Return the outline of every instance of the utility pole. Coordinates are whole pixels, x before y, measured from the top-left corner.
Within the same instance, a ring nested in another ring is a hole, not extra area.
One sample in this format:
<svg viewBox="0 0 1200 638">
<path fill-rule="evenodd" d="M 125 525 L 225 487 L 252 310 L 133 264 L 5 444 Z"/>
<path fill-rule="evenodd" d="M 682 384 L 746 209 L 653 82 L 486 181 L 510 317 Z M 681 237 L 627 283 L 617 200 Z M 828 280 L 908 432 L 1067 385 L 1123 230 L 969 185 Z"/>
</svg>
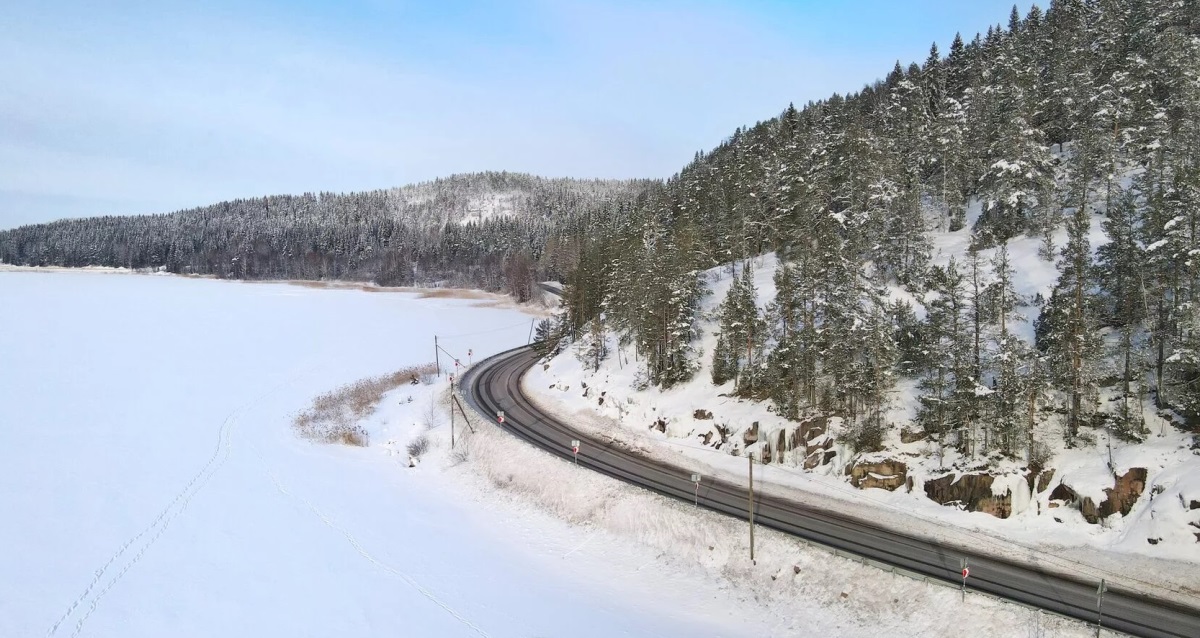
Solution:
<svg viewBox="0 0 1200 638">
<path fill-rule="evenodd" d="M 437 374 L 440 379 L 440 362 L 438 340 L 438 338 L 435 334 L 434 338 L 435 348 L 435 362 L 437 369 Z"/>
<path fill-rule="evenodd" d="M 750 551 L 750 558 L 753 564 L 755 564 L 754 551 L 754 503 L 753 480 L 753 466 L 754 458 L 752 452 L 748 454 L 749 468 L 749 489 L 748 493 L 749 507 L 748 513 L 749 523 Z"/>
</svg>

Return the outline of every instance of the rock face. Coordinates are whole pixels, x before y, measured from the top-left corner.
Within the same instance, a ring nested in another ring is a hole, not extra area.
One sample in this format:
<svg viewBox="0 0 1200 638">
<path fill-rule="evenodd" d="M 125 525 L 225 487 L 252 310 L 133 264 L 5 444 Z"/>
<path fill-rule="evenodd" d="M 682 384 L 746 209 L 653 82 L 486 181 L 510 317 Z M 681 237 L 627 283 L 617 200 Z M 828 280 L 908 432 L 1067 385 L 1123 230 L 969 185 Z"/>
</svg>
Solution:
<svg viewBox="0 0 1200 638">
<path fill-rule="evenodd" d="M 942 505 L 959 504 L 969 511 L 984 512 L 1000 518 L 1008 518 L 1012 512 L 1012 496 L 1010 490 L 1003 495 L 993 495 L 992 487 L 995 477 L 989 474 L 969 474 L 957 476 L 950 474 L 939 478 L 926 481 L 924 490 L 930 499 Z"/>
<path fill-rule="evenodd" d="M 804 469 L 813 469 L 821 465 L 827 464 L 836 456 L 836 452 L 831 449 L 834 443 L 833 439 L 827 435 L 827 419 L 823 417 L 818 417 L 801 423 L 793 429 L 788 441 L 788 448 L 794 450 L 804 450 L 804 459 L 802 465 Z"/>
<path fill-rule="evenodd" d="M 879 488 L 892 491 L 906 484 L 907 472 L 907 467 L 905 463 L 895 460 L 887 460 L 874 463 L 857 464 L 848 469 L 851 484 L 861 489 L 872 488 Z"/>
<path fill-rule="evenodd" d="M 746 429 L 743 434 L 743 445 L 748 446 L 758 441 L 759 435 L 759 423 L 756 421 L 752 423 L 751 427 Z"/>
<path fill-rule="evenodd" d="M 1071 487 L 1061 482 L 1050 495 L 1051 501 L 1062 501 L 1078 509 L 1088 523 L 1097 524 L 1103 519 L 1115 513 L 1120 513 L 1123 517 L 1128 514 L 1145 488 L 1147 473 L 1146 468 L 1131 468 L 1125 475 L 1117 477 L 1114 488 L 1105 488 L 1106 498 L 1098 507 L 1090 497 L 1080 497 Z"/>
<path fill-rule="evenodd" d="M 698 409 L 694 411 L 693 418 L 699 420 L 709 420 L 713 418 L 712 412 L 702 409 Z"/>
<path fill-rule="evenodd" d="M 775 461 L 782 463 L 785 459 L 785 454 L 788 450 L 788 439 L 786 430 L 782 429 L 774 432 L 764 437 L 761 449 L 761 462 L 765 464 Z"/>
<path fill-rule="evenodd" d="M 1119 512 L 1122 516 L 1128 515 L 1136 502 L 1145 489 L 1147 474 L 1146 468 L 1131 468 L 1125 475 L 1118 477 L 1114 488 L 1105 490 L 1107 498 L 1099 507 L 1099 518 L 1105 518 L 1112 514 Z"/>
<path fill-rule="evenodd" d="M 1052 468 L 1040 472 L 1037 478 L 1037 493 L 1045 492 L 1049 486 L 1055 474 L 1055 470 Z"/>
<path fill-rule="evenodd" d="M 1069 505 L 1079 509 L 1085 520 L 1092 524 L 1097 524 L 1100 520 L 1097 507 L 1091 497 L 1080 497 L 1074 490 L 1064 483 L 1060 483 L 1050 495 L 1051 504 L 1052 508 L 1058 505 L 1052 501 L 1062 501 Z"/>
</svg>

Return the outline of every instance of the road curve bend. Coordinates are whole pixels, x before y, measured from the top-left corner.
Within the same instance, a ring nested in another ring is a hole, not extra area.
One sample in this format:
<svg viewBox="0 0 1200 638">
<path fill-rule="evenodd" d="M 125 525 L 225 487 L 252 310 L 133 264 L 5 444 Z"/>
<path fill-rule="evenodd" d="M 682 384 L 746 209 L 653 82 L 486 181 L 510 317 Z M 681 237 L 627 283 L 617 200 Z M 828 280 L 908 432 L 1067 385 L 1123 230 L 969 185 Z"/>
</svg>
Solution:
<svg viewBox="0 0 1200 638">
<path fill-rule="evenodd" d="M 1097 583 L 1074 579 L 991 556 L 976 549 L 947 545 L 894 531 L 876 524 L 809 506 L 794 500 L 755 495 L 755 523 L 817 543 L 938 580 L 960 584 L 960 560 L 967 557 L 971 569 L 968 588 L 1095 624 L 1097 620 Z M 650 460 L 612 443 L 601 442 L 560 422 L 537 407 L 522 394 L 520 381 L 539 356 L 528 346 L 501 353 L 474 365 L 465 375 L 461 387 L 470 406 L 495 424 L 497 412 L 503 409 L 505 417 L 501 427 L 517 437 L 562 458 L 571 459 L 570 441 L 581 440 L 578 465 L 672 498 L 692 503 L 695 493 L 690 470 Z M 1103 598 L 1103 627 L 1149 638 L 1200 638 L 1200 601 L 1191 608 L 1128 590 L 1110 588 Z M 721 480 L 706 480 L 698 493 L 699 506 L 738 518 L 748 517 L 747 486 Z"/>
</svg>

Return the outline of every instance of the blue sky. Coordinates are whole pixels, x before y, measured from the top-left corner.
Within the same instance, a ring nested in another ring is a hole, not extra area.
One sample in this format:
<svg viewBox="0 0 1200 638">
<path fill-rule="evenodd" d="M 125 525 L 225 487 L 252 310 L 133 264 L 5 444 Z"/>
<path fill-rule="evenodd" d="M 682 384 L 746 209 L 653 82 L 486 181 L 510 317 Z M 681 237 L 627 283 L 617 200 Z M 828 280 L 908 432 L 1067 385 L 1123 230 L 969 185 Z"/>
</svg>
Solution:
<svg viewBox="0 0 1200 638">
<path fill-rule="evenodd" d="M 772 117 L 788 105 L 855 90 L 888 72 L 896 61 L 922 61 L 935 40 L 944 53 L 957 30 L 966 37 L 1007 20 L 1012 1 L 934 0 L 578 2 L 574 1 L 441 2 L 217 0 L 201 8 L 177 3 L 67 2 L 6 6 L 0 28 L 0 216 L 0 228 L 65 217 L 166 212 L 238 197 L 311 191 L 347 191 L 397 186 L 458 172 L 505 170 L 574 177 L 669 177 L 699 150 L 711 148 L 739 127 Z M 1032 3 L 1017 2 L 1023 14 Z"/>
</svg>

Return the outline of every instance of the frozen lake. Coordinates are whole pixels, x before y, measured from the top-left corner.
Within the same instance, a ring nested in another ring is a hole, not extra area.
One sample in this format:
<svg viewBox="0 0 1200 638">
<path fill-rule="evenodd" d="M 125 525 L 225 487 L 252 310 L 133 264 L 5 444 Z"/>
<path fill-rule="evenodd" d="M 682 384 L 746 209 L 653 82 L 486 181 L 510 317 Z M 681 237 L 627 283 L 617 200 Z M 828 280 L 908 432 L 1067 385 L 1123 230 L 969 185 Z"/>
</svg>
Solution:
<svg viewBox="0 0 1200 638">
<path fill-rule="evenodd" d="M 505 508 L 477 507 L 457 489 L 442 489 L 437 472 L 410 472 L 378 451 L 311 445 L 292 436 L 289 419 L 315 396 L 347 382 L 432 360 L 435 332 L 444 348 L 462 357 L 472 348 L 475 359 L 526 342 L 531 317 L 512 309 L 478 307 L 478 300 L 420 299 L 408 294 L 81 272 L 0 272 L 0 548 L 0 635 L 7 636 L 506 636 L 727 635 L 752 631 L 722 608 L 706 615 L 669 596 L 650 601 L 632 593 L 670 590 L 669 575 L 601 567 L 590 574 L 545 556 L 587 540 L 586 532 L 542 517 L 518 520 Z"/>
</svg>

